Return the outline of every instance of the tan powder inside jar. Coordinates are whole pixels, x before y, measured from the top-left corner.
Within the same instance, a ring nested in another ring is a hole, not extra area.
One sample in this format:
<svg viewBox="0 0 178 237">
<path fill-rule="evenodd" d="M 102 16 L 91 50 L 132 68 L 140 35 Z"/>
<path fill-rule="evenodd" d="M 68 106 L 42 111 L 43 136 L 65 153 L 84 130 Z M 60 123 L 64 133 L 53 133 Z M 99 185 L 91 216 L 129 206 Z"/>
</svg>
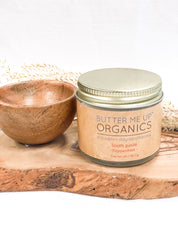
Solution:
<svg viewBox="0 0 178 237">
<path fill-rule="evenodd" d="M 159 76 L 153 73 L 141 70 L 131 69 L 101 69 L 83 74 L 79 79 L 78 86 L 80 87 L 76 93 L 77 99 L 78 128 L 79 144 L 80 150 L 88 157 L 95 162 L 111 166 L 120 166 L 120 167 L 137 165 L 150 160 L 158 153 L 160 144 L 162 111 L 161 108 L 162 93 L 161 86 L 161 80 Z M 107 78 L 110 74 L 110 80 Z"/>
</svg>

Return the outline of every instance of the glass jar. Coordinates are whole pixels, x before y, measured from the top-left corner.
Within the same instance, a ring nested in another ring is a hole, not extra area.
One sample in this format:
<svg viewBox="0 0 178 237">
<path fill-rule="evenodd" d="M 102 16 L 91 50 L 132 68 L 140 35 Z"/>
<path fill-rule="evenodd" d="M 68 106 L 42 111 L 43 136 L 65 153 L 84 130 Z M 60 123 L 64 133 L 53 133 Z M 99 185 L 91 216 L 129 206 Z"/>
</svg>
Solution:
<svg viewBox="0 0 178 237">
<path fill-rule="evenodd" d="M 162 116 L 161 103 L 163 95 L 161 78 L 156 74 L 148 71 L 135 69 L 123 68 L 107 68 L 91 71 L 83 74 L 79 77 L 78 84 L 78 90 L 76 91 L 78 123 L 78 137 L 79 147 L 82 153 L 95 162 L 105 165 L 123 167 L 138 165 L 146 162 L 155 157 L 159 150 L 161 133 L 161 122 Z"/>
</svg>

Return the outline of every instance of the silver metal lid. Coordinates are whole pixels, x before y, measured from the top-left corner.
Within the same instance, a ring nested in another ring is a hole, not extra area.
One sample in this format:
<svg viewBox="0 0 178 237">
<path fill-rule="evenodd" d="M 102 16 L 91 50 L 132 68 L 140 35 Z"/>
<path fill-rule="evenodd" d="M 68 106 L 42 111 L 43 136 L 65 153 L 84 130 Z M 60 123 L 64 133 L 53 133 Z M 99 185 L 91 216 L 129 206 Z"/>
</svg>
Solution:
<svg viewBox="0 0 178 237">
<path fill-rule="evenodd" d="M 76 93 L 77 98 L 86 102 L 94 106 L 97 106 L 111 108 L 125 108 L 144 107 L 153 104 L 157 103 L 161 100 L 163 95 L 162 90 L 162 84 L 160 76 L 154 73 L 148 71 L 135 69 L 123 68 L 108 68 L 104 69 L 100 69 L 88 72 L 83 74 L 79 77 L 78 84 L 78 89 Z"/>
</svg>

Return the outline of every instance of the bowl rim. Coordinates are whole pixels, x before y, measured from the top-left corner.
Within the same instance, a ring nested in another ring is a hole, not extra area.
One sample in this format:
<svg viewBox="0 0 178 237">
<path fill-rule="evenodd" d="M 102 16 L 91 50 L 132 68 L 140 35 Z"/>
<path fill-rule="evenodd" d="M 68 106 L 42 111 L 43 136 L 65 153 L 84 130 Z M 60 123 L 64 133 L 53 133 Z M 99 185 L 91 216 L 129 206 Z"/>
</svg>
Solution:
<svg viewBox="0 0 178 237">
<path fill-rule="evenodd" d="M 41 105 L 22 105 L 12 104 L 4 102 L 0 99 L 0 107 L 3 106 L 14 108 L 41 108 L 50 106 L 63 103 L 67 101 L 73 99 L 71 98 L 75 98 L 75 92 L 77 88 L 76 86 L 71 83 L 65 81 L 61 81 L 52 79 L 30 79 L 32 80 L 27 80 L 13 83 L 5 84 L 7 85 L 0 86 L 0 91 L 2 87 L 3 88 L 8 87 L 15 85 L 19 85 L 24 83 L 35 82 L 41 82 L 54 83 L 54 82 L 58 84 L 62 84 L 70 86 L 73 90 L 73 94 L 65 99 L 52 103 Z"/>
</svg>

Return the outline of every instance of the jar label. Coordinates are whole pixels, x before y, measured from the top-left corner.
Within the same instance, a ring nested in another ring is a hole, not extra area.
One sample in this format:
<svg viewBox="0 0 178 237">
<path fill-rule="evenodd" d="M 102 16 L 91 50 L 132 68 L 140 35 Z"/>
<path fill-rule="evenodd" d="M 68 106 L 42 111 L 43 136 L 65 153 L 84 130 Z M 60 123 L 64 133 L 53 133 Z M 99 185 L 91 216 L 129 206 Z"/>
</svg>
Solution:
<svg viewBox="0 0 178 237">
<path fill-rule="evenodd" d="M 89 107 L 82 103 L 77 100 L 78 126 L 79 146 L 82 151 L 89 156 L 103 160 L 110 161 L 130 161 L 139 160 L 147 157 L 153 154 L 158 150 L 160 145 L 161 127 L 161 120 L 162 116 L 161 103 L 150 107 L 141 109 L 125 111 L 124 110 L 116 111 L 103 110 Z"/>
</svg>

